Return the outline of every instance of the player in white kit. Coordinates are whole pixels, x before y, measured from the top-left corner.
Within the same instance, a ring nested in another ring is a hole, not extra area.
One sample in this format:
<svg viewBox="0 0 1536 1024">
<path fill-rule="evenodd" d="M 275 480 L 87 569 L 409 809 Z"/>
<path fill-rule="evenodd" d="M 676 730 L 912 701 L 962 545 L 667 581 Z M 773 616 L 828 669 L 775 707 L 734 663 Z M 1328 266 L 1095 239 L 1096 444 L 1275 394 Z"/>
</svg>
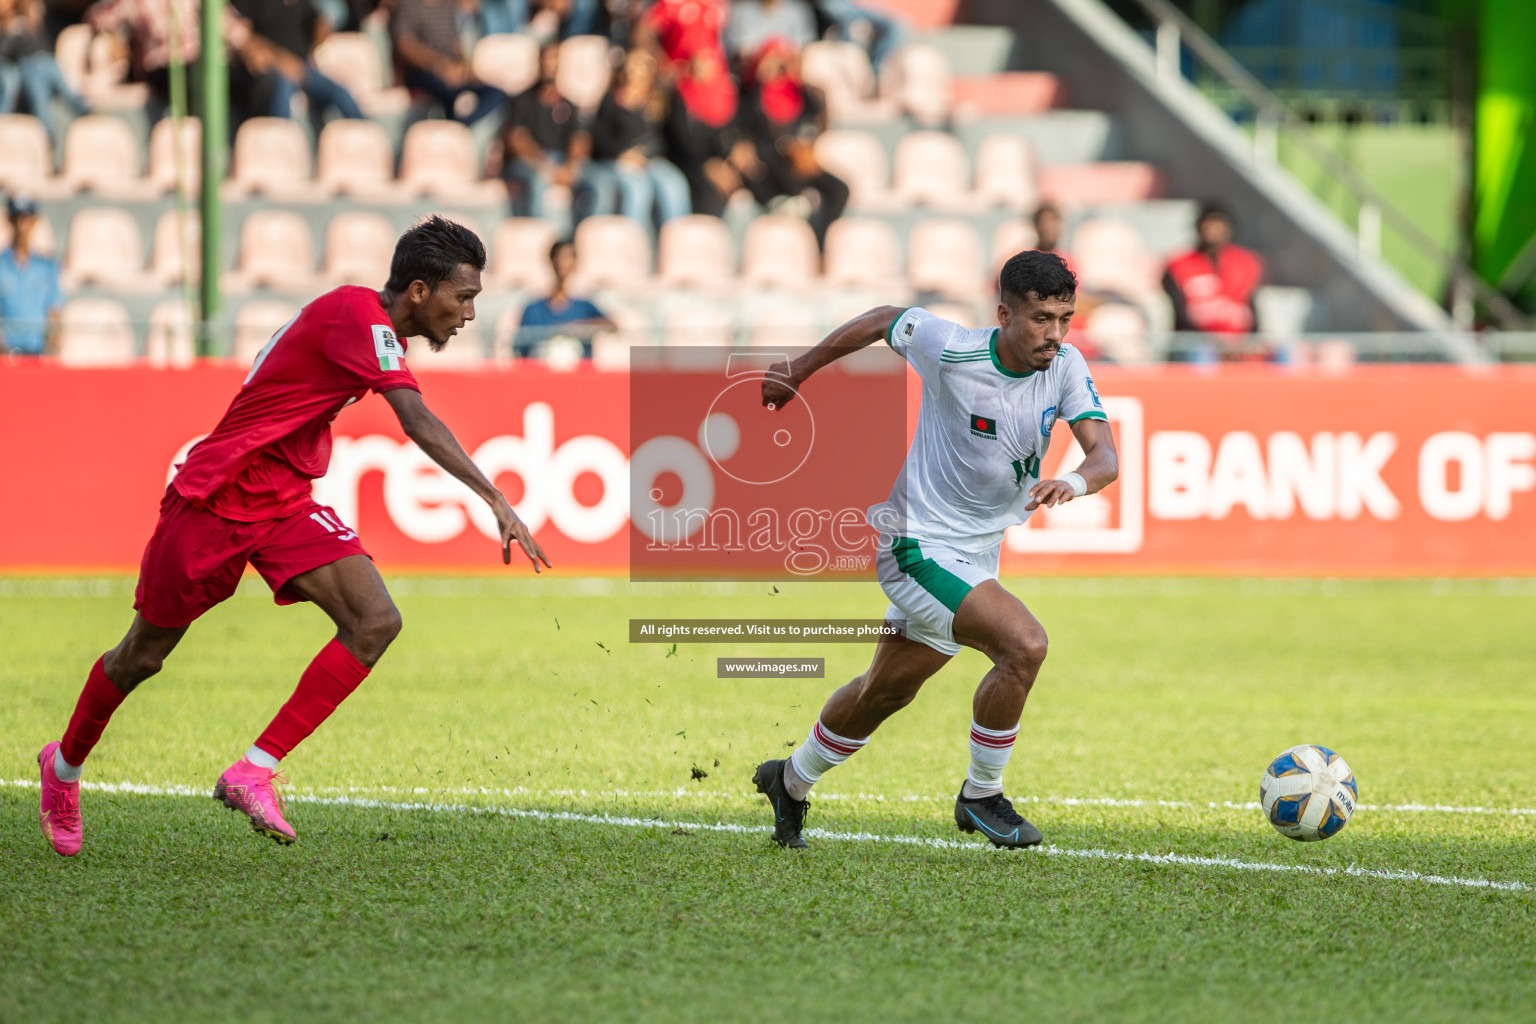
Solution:
<svg viewBox="0 0 1536 1024">
<path fill-rule="evenodd" d="M 868 509 L 868 523 L 881 533 L 876 573 L 891 603 L 886 620 L 904 624 L 904 635 L 881 640 L 869 669 L 831 695 L 805 741 L 789 758 L 760 764 L 753 781 L 775 809 L 775 842 L 804 849 L 803 827 L 810 789 L 826 771 L 858 751 L 885 719 L 913 700 L 921 686 L 965 645 L 980 651 L 994 663 L 974 694 L 970 768 L 954 807 L 957 826 L 1007 848 L 1037 845 L 1042 835 L 1003 796 L 1002 773 L 1014 744 L 1023 707 L 1048 650 L 1045 631 L 1026 607 L 996 582 L 1004 529 L 1024 521 L 1039 507 L 1050 507 L 1102 489 L 1118 476 L 1113 435 L 1084 359 L 1065 339 L 1074 310 L 1076 278 L 1056 254 L 1030 250 L 1011 257 L 1000 274 L 998 327 L 972 331 L 919 308 L 878 307 L 832 331 L 820 344 L 763 383 L 763 404 L 783 409 L 810 374 L 840 357 L 884 338 L 923 378 L 916 434 L 889 499 Z M 1051 434 L 1064 421 L 1086 456 L 1076 469 L 1057 479 L 1038 479 Z"/>
</svg>

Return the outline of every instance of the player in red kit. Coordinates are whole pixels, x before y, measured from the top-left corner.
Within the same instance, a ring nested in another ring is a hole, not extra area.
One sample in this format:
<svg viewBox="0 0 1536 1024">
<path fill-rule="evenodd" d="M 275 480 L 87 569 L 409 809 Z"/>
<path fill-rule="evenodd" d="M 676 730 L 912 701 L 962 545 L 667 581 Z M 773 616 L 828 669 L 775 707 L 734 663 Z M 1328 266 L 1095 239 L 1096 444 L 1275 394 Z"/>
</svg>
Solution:
<svg viewBox="0 0 1536 1024">
<path fill-rule="evenodd" d="M 279 605 L 311 600 L 333 619 L 338 632 L 303 672 L 296 689 L 248 751 L 218 778 L 213 796 L 248 816 L 255 830 L 285 844 L 295 840 L 276 789 L 279 761 L 316 729 L 363 680 L 401 629 L 401 617 L 356 532 L 311 497 L 311 482 L 326 472 L 332 448 L 330 424 L 343 408 L 373 392 L 385 396 L 406 434 L 431 458 L 490 505 L 498 522 L 505 563 L 515 541 L 538 571 L 550 563 L 502 494 L 477 468 L 446 426 L 427 409 L 405 360 L 407 337 L 423 336 L 436 351 L 471 318 L 487 255 L 473 231 L 435 216 L 409 229 L 398 241 L 383 291 L 344 286 L 315 299 L 268 341 L 218 426 L 191 450 L 162 499 L 159 521 L 144 553 L 135 599 L 136 617 L 123 640 L 94 664 L 61 741 L 46 744 L 39 755 L 42 784 L 40 827 L 60 855 L 77 854 L 83 837 L 78 795 L 81 768 L 116 708 L 142 682 L 157 673 L 195 619 L 233 594 L 248 562 L 268 582 Z"/>
</svg>

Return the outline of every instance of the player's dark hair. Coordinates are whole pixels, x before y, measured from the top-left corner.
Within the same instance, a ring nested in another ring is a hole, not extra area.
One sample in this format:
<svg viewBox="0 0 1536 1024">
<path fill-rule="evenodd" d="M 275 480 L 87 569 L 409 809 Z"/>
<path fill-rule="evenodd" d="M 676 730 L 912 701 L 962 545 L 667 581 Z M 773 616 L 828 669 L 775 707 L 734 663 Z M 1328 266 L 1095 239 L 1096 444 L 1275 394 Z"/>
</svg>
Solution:
<svg viewBox="0 0 1536 1024">
<path fill-rule="evenodd" d="M 1035 250 L 1026 250 L 1013 256 L 1004 265 L 998 278 L 1002 300 L 1012 309 L 1032 297 L 1037 301 L 1048 299 L 1074 300 L 1078 280 L 1062 257 L 1054 253 Z"/>
<path fill-rule="evenodd" d="M 487 260 L 485 247 L 479 237 L 471 230 L 444 217 L 432 215 L 415 224 L 400 237 L 394 251 L 386 290 L 396 294 L 405 292 L 413 282 L 419 280 L 434 289 L 444 280 L 451 278 L 459 265 L 467 264 L 483 272 Z"/>
</svg>

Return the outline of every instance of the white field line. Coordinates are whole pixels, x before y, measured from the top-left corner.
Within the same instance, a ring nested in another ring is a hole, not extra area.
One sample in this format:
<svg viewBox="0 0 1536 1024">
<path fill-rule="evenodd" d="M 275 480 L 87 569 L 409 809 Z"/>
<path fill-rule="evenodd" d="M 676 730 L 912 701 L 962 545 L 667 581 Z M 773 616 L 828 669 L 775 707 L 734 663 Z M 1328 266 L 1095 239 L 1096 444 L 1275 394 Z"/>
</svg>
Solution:
<svg viewBox="0 0 1536 1024">
<path fill-rule="evenodd" d="M 1172 853 L 1120 852 L 1097 848 L 1073 849 L 1049 844 L 1027 851 L 1032 855 L 1191 867 L 1212 867 L 1243 871 L 1299 874 L 1322 877 L 1339 876 L 1507 891 L 1529 891 L 1532 887 L 1524 882 L 1428 874 L 1408 870 L 1372 869 L 1352 865 L 1342 868 L 1249 861 L 1225 857 L 1203 857 Z M 603 825 L 614 827 L 699 831 L 735 834 L 767 834 L 772 826 L 661 820 L 618 815 L 599 815 L 462 804 L 391 801 L 353 797 L 295 794 L 287 798 L 294 803 L 412 812 L 494 815 L 525 820 Z M 807 836 L 833 842 L 861 842 L 987 853 L 1002 853 L 987 844 L 926 837 L 890 835 L 864 832 L 839 832 L 807 828 Z M 161 787 L 134 783 L 85 783 L 81 787 L 89 791 L 164 797 L 206 797 L 209 790 L 181 785 Z M 39 784 L 29 780 L 0 780 L 0 788 L 36 789 Z"/>
</svg>

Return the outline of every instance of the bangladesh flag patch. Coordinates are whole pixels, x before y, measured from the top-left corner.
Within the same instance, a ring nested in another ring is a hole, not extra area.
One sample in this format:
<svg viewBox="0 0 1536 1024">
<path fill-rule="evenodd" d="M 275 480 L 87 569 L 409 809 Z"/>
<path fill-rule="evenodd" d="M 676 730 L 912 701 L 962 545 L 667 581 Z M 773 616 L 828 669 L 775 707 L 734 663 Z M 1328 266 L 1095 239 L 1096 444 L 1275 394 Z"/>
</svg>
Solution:
<svg viewBox="0 0 1536 1024">
<path fill-rule="evenodd" d="M 975 436 L 993 440 L 997 440 L 997 424 L 996 419 L 972 414 L 969 418 L 970 432 Z"/>
<path fill-rule="evenodd" d="M 404 348 L 391 327 L 374 324 L 372 328 L 374 344 L 381 371 L 397 371 L 403 368 Z"/>
</svg>

